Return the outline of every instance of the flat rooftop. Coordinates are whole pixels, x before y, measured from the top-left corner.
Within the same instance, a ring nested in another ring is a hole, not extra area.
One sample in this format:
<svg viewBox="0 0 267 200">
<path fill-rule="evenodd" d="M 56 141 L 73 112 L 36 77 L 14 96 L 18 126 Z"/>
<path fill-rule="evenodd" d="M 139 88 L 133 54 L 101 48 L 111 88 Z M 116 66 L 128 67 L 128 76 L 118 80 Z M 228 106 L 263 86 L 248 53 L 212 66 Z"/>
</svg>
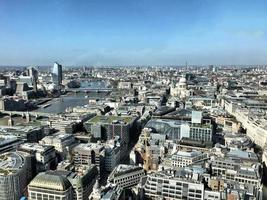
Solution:
<svg viewBox="0 0 267 200">
<path fill-rule="evenodd" d="M 54 134 L 46 136 L 41 140 L 52 139 L 63 140 L 73 137 L 73 136 L 74 135 L 65 133 L 59 132 Z"/>
<path fill-rule="evenodd" d="M 96 143 L 81 143 L 74 147 L 74 150 L 81 150 L 86 151 L 97 150 L 101 150 L 103 147 L 104 146 Z"/>
<path fill-rule="evenodd" d="M 28 132 L 36 130 L 40 130 L 41 128 L 41 126 L 35 126 L 23 125 L 20 125 L 16 126 L 11 126 L 13 127 L 7 126 L 0 126 L 0 132 L 4 133 L 9 132 L 20 132 L 20 133 L 24 132 Z"/>
<path fill-rule="evenodd" d="M 1 135 L 0 133 L 0 146 L 3 146 L 18 140 L 18 138 L 16 136 L 12 135 Z"/>
<path fill-rule="evenodd" d="M 165 179 L 173 180 L 184 181 L 190 183 L 194 183 L 201 184 L 200 180 L 198 180 L 192 179 L 191 175 L 192 174 L 184 169 L 178 169 L 178 170 L 171 172 L 167 170 L 163 171 L 156 172 L 149 174 L 149 176 L 162 178 Z"/>
<path fill-rule="evenodd" d="M 149 120 L 145 127 L 149 127 L 155 123 L 162 123 L 170 125 L 172 127 L 178 127 L 182 125 L 182 124 L 189 125 L 189 123 L 185 121 L 180 120 L 166 119 L 153 119 Z"/>
<path fill-rule="evenodd" d="M 96 116 L 87 121 L 86 123 L 98 123 L 109 124 L 119 122 L 128 123 L 126 124 L 133 122 L 135 118 L 134 117 L 126 116 L 99 116 L 100 115 Z"/>
<path fill-rule="evenodd" d="M 202 153 L 198 151 L 193 151 L 189 152 L 183 151 L 178 151 L 177 153 L 173 155 L 173 159 L 174 158 L 178 157 L 191 158 L 201 155 Z"/>
<path fill-rule="evenodd" d="M 42 145 L 38 143 L 23 143 L 25 144 L 21 144 L 20 147 L 20 148 L 24 150 L 31 151 L 44 152 L 50 149 L 51 149 L 52 146 L 44 145 Z"/>
<path fill-rule="evenodd" d="M 116 172 L 124 172 L 129 171 L 135 169 L 139 168 L 137 169 L 143 169 L 137 166 L 131 165 L 119 164 L 121 165 L 118 165 L 115 169 Z"/>
<path fill-rule="evenodd" d="M 111 179 L 118 176 L 126 174 L 132 172 L 136 171 L 140 171 L 144 169 L 143 168 L 138 166 L 132 165 L 121 164 L 116 167 L 115 168 L 112 172 L 109 177 L 109 179 Z"/>
<path fill-rule="evenodd" d="M 64 176 L 70 180 L 72 182 L 71 178 L 72 179 L 79 179 L 85 175 L 96 166 L 94 165 L 78 165 L 76 166 L 74 171 L 66 170 L 59 170 L 53 171 L 54 174 Z"/>
</svg>

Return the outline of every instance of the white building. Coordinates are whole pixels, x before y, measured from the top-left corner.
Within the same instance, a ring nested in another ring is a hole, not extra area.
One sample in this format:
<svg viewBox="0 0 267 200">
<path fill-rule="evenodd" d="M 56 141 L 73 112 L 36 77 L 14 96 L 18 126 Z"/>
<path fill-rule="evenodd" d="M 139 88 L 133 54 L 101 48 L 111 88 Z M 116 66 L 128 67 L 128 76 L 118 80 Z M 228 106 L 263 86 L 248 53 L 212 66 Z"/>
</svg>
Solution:
<svg viewBox="0 0 267 200">
<path fill-rule="evenodd" d="M 223 180 L 229 182 L 236 182 L 241 187 L 254 188 L 253 192 L 255 193 L 254 196 L 259 191 L 261 183 L 260 166 L 260 165 L 257 161 L 257 155 L 253 156 L 252 154 L 248 154 L 245 159 L 245 156 L 244 158 L 245 152 L 239 152 L 240 156 L 243 156 L 243 158 L 233 157 L 228 157 L 228 156 L 224 158 L 216 157 L 212 157 L 211 159 L 211 163 L 212 173 L 216 176 L 220 177 Z"/>
<path fill-rule="evenodd" d="M 138 184 L 141 178 L 142 177 L 146 174 L 145 173 L 142 167 L 140 167 L 132 165 L 125 165 L 121 164 L 117 166 L 110 175 L 108 179 L 108 182 L 119 186 L 122 188 L 128 188 Z"/>
<path fill-rule="evenodd" d="M 43 145 L 51 145 L 55 147 L 56 151 L 60 154 L 62 158 L 66 158 L 69 154 L 71 149 L 75 143 L 75 139 L 73 135 L 71 134 L 59 133 L 55 133 L 57 134 L 50 135 L 43 138 L 39 143 Z"/>
<path fill-rule="evenodd" d="M 50 168 L 54 165 L 55 167 L 57 163 L 57 160 L 54 146 L 44 145 L 43 145 L 36 143 L 23 143 L 25 144 L 21 144 L 19 147 L 20 150 L 23 151 L 30 153 L 34 156 L 37 162 L 36 167 L 38 172 L 40 171 L 47 170 L 52 169 Z"/>
<path fill-rule="evenodd" d="M 264 147 L 267 143 L 267 120 L 262 117 L 258 117 L 256 113 L 246 108 L 242 108 L 240 104 L 236 99 L 232 99 L 228 98 L 228 99 L 223 100 L 223 107 L 224 105 L 226 111 L 235 117 L 237 121 L 241 122 L 244 129 L 246 129 L 246 133 L 247 135 L 253 142 L 261 147 Z"/>
<path fill-rule="evenodd" d="M 186 152 L 184 151 L 179 151 L 173 155 L 172 156 L 172 166 L 184 167 L 195 163 L 202 160 L 207 159 L 208 157 L 206 153 L 204 153 L 197 151 Z"/>
<path fill-rule="evenodd" d="M 190 95 L 190 91 L 187 88 L 187 81 L 185 77 L 183 76 L 182 76 L 179 81 L 175 86 L 176 87 L 171 87 L 171 91 L 170 91 L 172 96 L 175 96 L 183 99 L 184 98 L 188 97 Z"/>
<path fill-rule="evenodd" d="M 221 193 L 217 191 L 211 191 L 205 190 L 204 200 L 221 200 Z"/>
<path fill-rule="evenodd" d="M 122 81 L 118 83 L 118 88 L 121 89 L 131 89 L 132 87 L 132 83 L 127 81 Z"/>
<path fill-rule="evenodd" d="M 167 200 L 181 199 L 198 200 L 203 200 L 205 191 L 204 188 L 204 184 L 200 181 L 196 179 L 192 176 L 188 174 L 184 171 L 163 171 L 159 172 L 148 174 L 147 179 L 143 188 L 145 197 L 152 199 L 156 199 L 163 198 Z"/>
</svg>

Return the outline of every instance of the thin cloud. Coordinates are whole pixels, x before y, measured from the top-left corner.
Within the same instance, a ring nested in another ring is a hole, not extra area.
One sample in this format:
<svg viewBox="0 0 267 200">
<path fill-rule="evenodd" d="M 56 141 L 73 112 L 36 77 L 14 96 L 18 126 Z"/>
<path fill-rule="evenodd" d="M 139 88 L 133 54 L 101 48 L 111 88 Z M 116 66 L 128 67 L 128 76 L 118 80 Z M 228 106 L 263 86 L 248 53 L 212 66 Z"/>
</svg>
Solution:
<svg viewBox="0 0 267 200">
<path fill-rule="evenodd" d="M 266 33 L 262 30 L 239 30 L 241 31 L 237 31 L 236 34 L 238 36 L 252 37 L 255 38 L 262 38 L 265 34 Z"/>
</svg>

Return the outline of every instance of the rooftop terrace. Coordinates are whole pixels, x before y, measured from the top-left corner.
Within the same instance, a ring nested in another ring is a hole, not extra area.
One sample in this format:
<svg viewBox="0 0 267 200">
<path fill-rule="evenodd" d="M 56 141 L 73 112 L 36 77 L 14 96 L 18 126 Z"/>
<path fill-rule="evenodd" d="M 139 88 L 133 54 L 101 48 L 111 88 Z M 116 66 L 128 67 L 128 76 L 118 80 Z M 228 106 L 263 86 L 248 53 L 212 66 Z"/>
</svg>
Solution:
<svg viewBox="0 0 267 200">
<path fill-rule="evenodd" d="M 101 123 L 110 124 L 116 122 L 131 123 L 134 119 L 134 117 L 126 116 L 115 116 L 111 115 L 113 116 L 96 116 L 86 122 L 87 123 Z"/>
</svg>

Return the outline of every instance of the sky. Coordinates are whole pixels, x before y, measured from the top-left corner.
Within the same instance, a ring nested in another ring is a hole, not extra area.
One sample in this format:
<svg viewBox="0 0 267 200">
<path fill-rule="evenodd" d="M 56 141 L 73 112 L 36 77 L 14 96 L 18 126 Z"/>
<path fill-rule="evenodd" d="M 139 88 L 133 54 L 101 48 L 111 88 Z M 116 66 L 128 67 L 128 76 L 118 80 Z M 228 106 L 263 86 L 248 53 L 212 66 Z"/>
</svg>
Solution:
<svg viewBox="0 0 267 200">
<path fill-rule="evenodd" d="M 210 65 L 267 64 L 267 0 L 262 0 L 0 0 L 0 65 L 52 65 L 55 60 L 66 66 L 83 65 L 184 65 L 186 61 L 191 65 Z"/>
</svg>

